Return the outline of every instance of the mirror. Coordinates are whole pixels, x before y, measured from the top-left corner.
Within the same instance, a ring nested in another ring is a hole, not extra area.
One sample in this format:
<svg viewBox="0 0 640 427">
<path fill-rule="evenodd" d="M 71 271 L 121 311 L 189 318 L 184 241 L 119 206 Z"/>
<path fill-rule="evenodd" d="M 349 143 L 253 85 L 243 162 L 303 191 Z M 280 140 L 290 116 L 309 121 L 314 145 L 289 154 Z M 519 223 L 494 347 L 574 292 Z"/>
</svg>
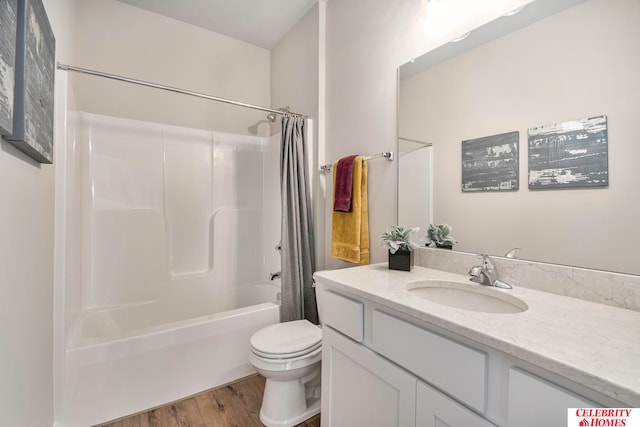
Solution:
<svg viewBox="0 0 640 427">
<path fill-rule="evenodd" d="M 473 31 L 465 40 L 440 47 L 399 68 L 399 133 L 401 137 L 432 144 L 433 167 L 428 173 L 413 165 L 409 171 L 400 161 L 399 216 L 401 226 L 421 226 L 420 234 L 424 236 L 423 224 L 410 224 L 426 214 L 404 212 L 414 205 L 402 201 L 402 193 L 421 194 L 431 185 L 433 202 L 430 222 L 453 226 L 452 234 L 459 242 L 453 249 L 502 256 L 514 247 L 522 248 L 518 257 L 538 261 L 635 274 L 640 274 L 636 245 L 640 240 L 640 166 L 640 139 L 637 129 L 640 113 L 640 50 L 637 45 L 640 35 L 640 4 L 635 0 L 535 0 L 516 15 L 502 17 Z M 608 119 L 608 185 L 603 187 L 531 189 L 528 185 L 529 154 L 528 129 L 603 115 Z M 519 189 L 510 191 L 462 191 L 462 142 L 516 131 L 519 136 L 517 159 Z M 430 172 L 433 181 L 424 180 Z"/>
</svg>

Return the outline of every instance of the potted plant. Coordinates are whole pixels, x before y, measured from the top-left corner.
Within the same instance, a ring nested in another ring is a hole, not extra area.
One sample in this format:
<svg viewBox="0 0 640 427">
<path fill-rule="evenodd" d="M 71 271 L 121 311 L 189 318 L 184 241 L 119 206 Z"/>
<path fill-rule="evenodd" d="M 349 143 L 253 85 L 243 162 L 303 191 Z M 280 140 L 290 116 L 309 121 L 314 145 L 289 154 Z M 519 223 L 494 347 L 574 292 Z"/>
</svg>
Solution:
<svg viewBox="0 0 640 427">
<path fill-rule="evenodd" d="M 452 227 L 446 224 L 430 224 L 427 231 L 427 235 L 425 239 L 426 243 L 426 246 L 430 246 L 433 243 L 439 248 L 451 249 L 455 243 L 458 243 L 450 234 Z"/>
<path fill-rule="evenodd" d="M 418 245 L 410 241 L 410 236 L 419 231 L 419 228 L 410 228 L 406 229 L 400 226 L 394 225 L 389 230 L 379 237 L 382 239 L 381 246 L 389 249 L 389 269 L 411 271 L 413 267 L 413 249 L 418 248 Z"/>
</svg>

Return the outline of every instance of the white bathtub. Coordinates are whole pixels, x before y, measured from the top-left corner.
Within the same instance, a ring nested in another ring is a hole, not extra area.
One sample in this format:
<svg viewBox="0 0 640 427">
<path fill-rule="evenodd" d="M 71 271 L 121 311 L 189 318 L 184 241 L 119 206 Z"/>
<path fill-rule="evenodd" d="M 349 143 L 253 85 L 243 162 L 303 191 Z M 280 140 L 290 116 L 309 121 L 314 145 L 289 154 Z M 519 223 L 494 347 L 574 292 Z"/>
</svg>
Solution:
<svg viewBox="0 0 640 427">
<path fill-rule="evenodd" d="M 248 361 L 250 336 L 258 329 L 279 322 L 279 282 L 231 288 L 217 295 L 216 301 L 197 297 L 191 303 L 168 298 L 80 313 L 66 351 L 65 399 L 61 426 L 69 427 L 94 425 L 141 411 L 227 383 L 256 372 Z"/>
</svg>

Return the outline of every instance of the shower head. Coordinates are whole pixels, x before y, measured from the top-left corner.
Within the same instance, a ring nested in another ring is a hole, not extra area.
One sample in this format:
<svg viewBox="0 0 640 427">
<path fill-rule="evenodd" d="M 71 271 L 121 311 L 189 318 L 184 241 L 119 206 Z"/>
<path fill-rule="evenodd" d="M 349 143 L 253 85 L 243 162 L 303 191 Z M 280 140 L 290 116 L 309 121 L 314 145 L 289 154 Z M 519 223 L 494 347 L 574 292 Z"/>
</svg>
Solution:
<svg viewBox="0 0 640 427">
<path fill-rule="evenodd" d="M 274 123 L 276 120 L 276 114 L 274 113 L 270 113 L 267 115 L 267 119 L 272 123 Z"/>
</svg>

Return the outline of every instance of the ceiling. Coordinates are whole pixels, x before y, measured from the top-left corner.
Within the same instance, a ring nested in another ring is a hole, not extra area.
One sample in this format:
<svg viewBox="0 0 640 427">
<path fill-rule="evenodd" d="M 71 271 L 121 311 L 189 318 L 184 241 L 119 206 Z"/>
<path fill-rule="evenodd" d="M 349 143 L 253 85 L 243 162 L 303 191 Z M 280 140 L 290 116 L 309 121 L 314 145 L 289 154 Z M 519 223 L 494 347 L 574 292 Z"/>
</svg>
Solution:
<svg viewBox="0 0 640 427">
<path fill-rule="evenodd" d="M 219 33 L 267 49 L 272 49 L 311 8 L 318 0 L 164 0 L 118 0 L 125 3 Z"/>
</svg>

